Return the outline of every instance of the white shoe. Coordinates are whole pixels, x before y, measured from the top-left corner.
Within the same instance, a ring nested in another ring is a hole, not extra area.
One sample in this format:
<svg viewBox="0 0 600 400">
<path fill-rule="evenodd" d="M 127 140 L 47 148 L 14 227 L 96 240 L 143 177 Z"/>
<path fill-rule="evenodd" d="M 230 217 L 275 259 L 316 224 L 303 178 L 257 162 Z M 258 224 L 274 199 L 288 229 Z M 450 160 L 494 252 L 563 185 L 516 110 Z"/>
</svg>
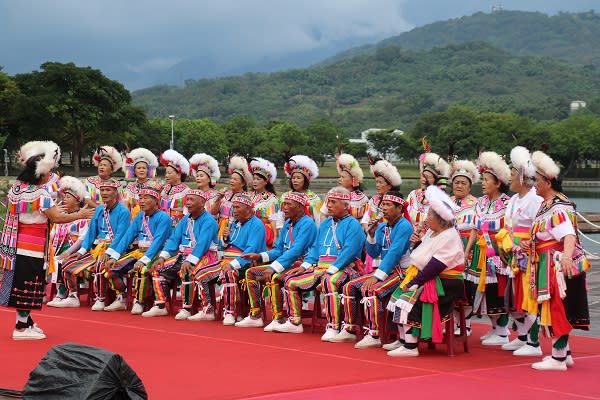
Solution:
<svg viewBox="0 0 600 400">
<path fill-rule="evenodd" d="M 62 301 L 63 300 L 65 300 L 57 295 L 54 299 L 46 303 L 47 306 L 54 307 L 59 307 L 56 305 Z"/>
<path fill-rule="evenodd" d="M 509 339 L 508 336 L 503 337 L 496 334 L 493 334 L 486 339 L 482 341 L 482 344 L 486 346 L 497 346 L 507 344 L 509 343 Z"/>
<path fill-rule="evenodd" d="M 260 318 L 253 318 L 250 316 L 246 316 L 243 320 L 235 323 L 236 328 L 237 327 L 246 328 L 257 328 L 264 327 L 264 323 L 262 317 Z"/>
<path fill-rule="evenodd" d="M 482 336 L 479 338 L 481 342 L 489 338 L 490 336 L 495 335 L 495 332 L 493 328 L 492 328 Z"/>
<path fill-rule="evenodd" d="M 13 331 L 12 338 L 14 340 L 41 340 L 46 338 L 46 336 L 42 331 L 41 333 L 38 331 L 31 328 L 33 327 L 29 327 L 21 331 L 20 331 L 16 329 Z"/>
<path fill-rule="evenodd" d="M 44 334 L 44 331 L 35 323 L 30 327 L 28 327 L 32 330 L 38 333 L 43 334 Z"/>
<path fill-rule="evenodd" d="M 297 325 L 293 324 L 289 319 L 285 323 L 274 326 L 273 330 L 274 332 L 287 333 L 303 333 L 303 328 L 302 324 Z"/>
<path fill-rule="evenodd" d="M 418 348 L 410 349 L 406 349 L 403 345 L 398 348 L 387 352 L 387 355 L 393 357 L 415 357 L 419 356 L 419 352 Z"/>
<path fill-rule="evenodd" d="M 204 307 L 203 310 L 202 310 L 195 314 L 188 317 L 189 322 L 190 321 L 214 321 L 216 318 L 214 312 L 214 311 L 207 312 L 208 308 L 209 307 Z"/>
<path fill-rule="evenodd" d="M 94 304 L 91 309 L 93 311 L 103 311 L 105 307 L 105 302 L 100 300 L 96 300 Z"/>
<path fill-rule="evenodd" d="M 46 305 L 59 308 L 75 308 L 80 307 L 80 302 L 77 296 L 69 296 L 64 299 L 59 300 L 61 301 L 56 302 L 52 301 Z"/>
<path fill-rule="evenodd" d="M 125 301 L 121 299 L 117 298 L 113 303 L 108 306 L 104 307 L 104 311 L 110 311 L 108 312 L 115 311 L 120 311 L 125 310 L 127 309 Z"/>
<path fill-rule="evenodd" d="M 556 360 L 550 356 L 551 357 L 546 357 L 540 362 L 534 363 L 531 365 L 533 369 L 544 371 L 566 371 L 567 369 L 566 361 L 560 361 Z"/>
<path fill-rule="evenodd" d="M 279 325 L 283 325 L 283 323 L 281 323 L 277 320 L 272 320 L 268 325 L 264 327 L 263 331 L 266 332 L 272 332 L 276 330 L 275 327 Z"/>
<path fill-rule="evenodd" d="M 568 354 L 565 362 L 567 367 L 570 368 L 574 366 L 574 360 L 572 356 Z M 543 360 L 545 361 L 552 358 L 552 356 L 545 356 Z"/>
<path fill-rule="evenodd" d="M 396 340 L 396 341 L 386 344 L 385 344 L 381 347 L 385 350 L 389 351 L 394 350 L 402 346 L 403 346 L 403 344 L 400 340 Z"/>
<path fill-rule="evenodd" d="M 543 353 L 541 348 L 542 347 L 538 345 L 537 347 L 529 345 L 530 344 L 526 344 L 514 351 L 513 350 L 513 355 L 518 356 L 541 356 Z"/>
<path fill-rule="evenodd" d="M 225 313 L 223 320 L 223 325 L 228 326 L 233 326 L 236 322 L 235 317 L 233 314 L 229 313 Z"/>
<path fill-rule="evenodd" d="M 175 319 L 176 320 L 187 320 L 190 316 L 191 318 L 191 314 L 188 309 L 183 308 L 176 314 Z"/>
<path fill-rule="evenodd" d="M 339 331 L 333 328 L 330 328 L 328 327 L 323 335 L 322 334 L 321 341 L 329 342 L 333 342 L 332 341 L 331 339 L 336 336 L 339 332 Z"/>
<path fill-rule="evenodd" d="M 527 344 L 527 343 L 528 342 L 520 340 L 518 337 L 506 344 L 502 345 L 502 350 L 510 351 L 514 351 L 519 349 Z"/>
<path fill-rule="evenodd" d="M 142 317 L 150 317 L 163 316 L 167 316 L 168 314 L 166 307 L 160 308 L 159 306 L 155 305 L 150 309 L 151 310 L 141 313 Z"/>
<path fill-rule="evenodd" d="M 471 336 L 471 329 L 470 327 L 466 327 L 465 329 L 467 338 L 468 337 Z M 456 327 L 454 333 L 455 336 L 460 336 L 460 327 Z"/>
<path fill-rule="evenodd" d="M 365 335 L 362 340 L 356 343 L 354 347 L 357 349 L 374 348 L 382 347 L 381 339 L 379 338 L 374 338 L 373 336 L 369 335 Z"/>
<path fill-rule="evenodd" d="M 139 315 L 143 313 L 143 305 L 140 303 L 136 301 L 132 307 L 131 312 L 132 315 Z"/>
<path fill-rule="evenodd" d="M 332 342 L 336 343 L 349 342 L 355 342 L 357 338 L 356 334 L 349 332 L 345 329 L 342 329 L 339 333 L 332 337 L 329 341 Z"/>
</svg>

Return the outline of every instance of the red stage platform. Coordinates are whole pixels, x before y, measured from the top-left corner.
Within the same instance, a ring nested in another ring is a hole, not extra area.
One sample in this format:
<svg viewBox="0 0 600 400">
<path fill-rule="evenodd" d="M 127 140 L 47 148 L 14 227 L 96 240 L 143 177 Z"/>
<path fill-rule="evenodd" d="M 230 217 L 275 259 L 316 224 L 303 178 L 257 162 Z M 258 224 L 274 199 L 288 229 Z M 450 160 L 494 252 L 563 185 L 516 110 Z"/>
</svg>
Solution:
<svg viewBox="0 0 600 400">
<path fill-rule="evenodd" d="M 317 334 L 287 334 L 265 333 L 260 329 L 225 327 L 216 322 L 175 321 L 172 317 L 144 318 L 124 312 L 93 312 L 87 308 L 73 309 L 54 309 L 45 307 L 43 311 L 33 313 L 34 320 L 47 332 L 48 340 L 16 343 L 10 337 L 15 321 L 15 311 L 0 307 L 0 365 L 0 388 L 22 390 L 30 372 L 50 347 L 65 342 L 76 342 L 106 349 L 121 354 L 143 381 L 151 399 L 338 399 L 395 399 L 416 396 L 420 399 L 482 398 L 486 400 L 501 399 L 600 399 L 600 339 L 572 336 L 571 343 L 576 365 L 565 372 L 541 372 L 531 369 L 530 364 L 540 358 L 516 357 L 498 348 L 480 346 L 478 338 L 488 327 L 476 324 L 470 342 L 470 353 L 466 354 L 457 345 L 457 357 L 447 357 L 443 344 L 432 352 L 422 346 L 421 357 L 409 359 L 390 358 L 382 349 L 355 350 L 351 344 L 321 343 Z M 549 341 L 544 339 L 542 344 L 545 354 L 549 354 Z"/>
</svg>

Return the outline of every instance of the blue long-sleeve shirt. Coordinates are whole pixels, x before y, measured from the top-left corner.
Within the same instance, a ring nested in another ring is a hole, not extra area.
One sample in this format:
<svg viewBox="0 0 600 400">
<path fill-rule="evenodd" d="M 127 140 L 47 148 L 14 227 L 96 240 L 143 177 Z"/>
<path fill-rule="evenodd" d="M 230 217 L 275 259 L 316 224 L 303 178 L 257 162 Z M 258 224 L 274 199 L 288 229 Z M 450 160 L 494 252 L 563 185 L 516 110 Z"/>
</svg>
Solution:
<svg viewBox="0 0 600 400">
<path fill-rule="evenodd" d="M 262 261 L 265 263 L 271 261 L 270 267 L 279 273 L 290 268 L 299 257 L 306 255 L 310 247 L 313 243 L 317 234 L 317 229 L 316 225 L 311 217 L 305 215 L 294 223 L 289 219 L 286 220 L 274 245 L 270 251 L 261 253 Z"/>
<path fill-rule="evenodd" d="M 218 224 L 209 212 L 204 211 L 198 218 L 193 219 L 190 214 L 185 215 L 178 223 L 175 229 L 167 241 L 159 257 L 166 258 L 174 256 L 180 249 L 180 247 L 188 247 L 193 246 L 191 253 L 184 259 L 193 265 L 197 264 L 200 259 L 210 248 L 213 243 L 217 243 Z M 190 229 L 194 236 L 196 243 L 192 243 Z"/>
<path fill-rule="evenodd" d="M 368 237 L 366 243 L 366 248 L 367 254 L 373 258 L 381 256 L 382 260 L 374 275 L 378 280 L 385 280 L 395 266 L 399 265 L 402 256 L 406 254 L 410 246 L 410 238 L 413 233 L 413 228 L 411 223 L 405 218 L 401 218 L 391 227 L 388 226 L 388 222 L 380 223 L 376 230 L 374 238 Z"/>
<path fill-rule="evenodd" d="M 118 243 L 116 241 L 112 243 L 106 253 L 112 258 L 118 259 L 137 238 L 139 247 L 147 247 L 145 254 L 138 261 L 144 264 L 148 264 L 160 250 L 172 232 L 170 216 L 161 210 L 157 210 L 151 215 L 147 217 L 143 211 L 138 213 L 122 238 Z M 146 230 L 144 219 L 147 219 L 147 224 L 151 237 Z"/>
<path fill-rule="evenodd" d="M 110 239 L 110 231 L 104 216 L 104 212 L 105 204 L 101 204 L 95 208 L 94 216 L 91 218 L 86 236 L 78 253 L 83 255 L 93 247 L 96 240 L 100 241 Z M 130 224 L 130 214 L 127 208 L 122 203 L 118 202 L 108 213 L 110 226 L 114 235 L 111 242 L 118 243 L 125 234 Z"/>
<path fill-rule="evenodd" d="M 326 273 L 333 274 L 344 268 L 354 260 L 360 258 L 365 240 L 365 235 L 361 226 L 358 220 L 349 215 L 337 221 L 330 217 L 321 222 L 318 231 L 318 235 L 301 267 L 307 268 L 318 263 L 319 256 L 336 256 L 336 259 L 328 269 Z"/>
<path fill-rule="evenodd" d="M 242 224 L 234 220 L 231 227 L 228 241 L 222 243 L 224 249 L 225 248 L 230 246 L 240 250 L 244 253 L 260 253 L 266 251 L 266 244 L 265 239 L 266 233 L 264 225 L 260 219 L 254 215 Z M 230 262 L 231 267 L 237 270 L 250 265 L 252 261 L 237 257 Z"/>
</svg>

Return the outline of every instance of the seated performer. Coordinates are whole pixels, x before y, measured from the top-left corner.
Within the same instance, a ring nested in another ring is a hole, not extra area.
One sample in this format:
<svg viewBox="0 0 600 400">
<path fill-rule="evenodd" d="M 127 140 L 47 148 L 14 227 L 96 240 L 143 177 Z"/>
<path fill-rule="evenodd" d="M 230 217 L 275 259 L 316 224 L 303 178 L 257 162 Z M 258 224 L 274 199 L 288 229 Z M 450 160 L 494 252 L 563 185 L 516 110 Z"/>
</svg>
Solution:
<svg viewBox="0 0 600 400">
<path fill-rule="evenodd" d="M 106 291 L 105 279 L 100 272 L 108 258 L 105 251 L 112 242 L 119 242 L 126 232 L 130 224 L 130 215 L 127 209 L 119 200 L 118 190 L 120 186 L 119 182 L 113 179 L 109 179 L 99 182 L 103 204 L 95 208 L 95 213 L 90 222 L 88 231 L 80 249 L 72 256 L 68 258 L 63 267 L 63 278 L 69 292 L 67 298 L 56 304 L 57 307 L 79 307 L 79 300 L 77 294 L 78 278 L 94 271 L 95 278 L 94 280 L 96 300 L 92 308 L 93 311 L 102 311 L 105 306 L 104 302 Z"/>
<path fill-rule="evenodd" d="M 350 191 L 339 186 L 330 190 L 327 195 L 329 217 L 320 223 L 317 238 L 301 266 L 304 271 L 286 280 L 285 285 L 288 314 L 289 318 L 284 324 L 276 325 L 273 329 L 278 332 L 295 333 L 303 333 L 301 322 L 301 302 L 300 291 L 311 290 L 321 283 L 326 298 L 325 306 L 328 323 L 326 331 L 320 340 L 329 341 L 338 333 L 341 321 L 341 316 L 339 292 L 344 284 L 357 276 L 354 266 L 354 261 L 360 257 L 363 248 L 365 237 L 363 230 L 358 220 L 349 214 Z"/>
<path fill-rule="evenodd" d="M 123 163 L 121 154 L 113 146 L 99 146 L 92 156 L 92 163 L 97 167 L 98 175 L 86 178 L 84 184 L 86 189 L 85 202 L 88 206 L 94 207 L 102 202 L 101 193 L 101 182 L 110 179 L 112 174 L 120 169 Z M 122 189 L 119 185 L 119 191 Z"/>
<path fill-rule="evenodd" d="M 437 187 L 432 185 L 427 188 L 425 193 L 426 199 L 430 205 L 426 222 L 429 228 L 417 246 L 410 254 L 410 266 L 403 281 L 391 299 L 396 299 L 396 294 L 400 292 L 398 301 L 391 300 L 387 307 L 394 310 L 394 322 L 403 325 L 405 344 L 388 352 L 388 356 L 407 357 L 419 356 L 418 338 L 431 339 L 433 343 L 440 343 L 443 339 L 442 324 L 453 311 L 453 301 L 464 296 L 463 272 L 464 268 L 464 250 L 459 233 L 454 227 L 457 207 L 447 194 Z"/>
<path fill-rule="evenodd" d="M 161 194 L 161 199 L 160 208 L 169 214 L 172 220 L 172 227 L 174 228 L 184 215 L 186 211 L 184 208 L 184 198 L 189 188 L 185 182 L 190 170 L 190 166 L 188 160 L 182 155 L 175 150 L 169 149 L 162 153 L 160 157 L 160 163 L 165 166 L 165 179 L 166 183 L 163 187 Z"/>
<path fill-rule="evenodd" d="M 143 148 L 137 148 L 126 154 L 122 169 L 126 179 L 135 179 L 135 181 L 128 183 L 123 192 L 123 202 L 129 209 L 132 219 L 134 219 L 140 209 L 139 202 L 139 191 L 153 182 L 156 174 L 156 169 L 158 166 L 158 161 L 155 155 L 147 149 Z"/>
<path fill-rule="evenodd" d="M 166 293 L 171 282 L 176 279 L 182 278 L 182 286 L 183 310 L 177 314 L 176 319 L 185 319 L 191 315 L 189 311 L 192 305 L 195 290 L 194 273 L 198 273 L 201 268 L 212 265 L 217 264 L 215 248 L 211 250 L 211 246 L 216 240 L 217 224 L 212 215 L 205 210 L 205 203 L 209 194 L 196 189 L 187 191 L 185 202 L 185 206 L 189 212 L 180 221 L 166 243 L 156 262 L 141 267 L 141 274 L 143 278 L 150 270 L 155 299 L 154 305 L 150 310 L 142 313 L 142 317 L 166 316 L 168 312 L 165 306 Z M 138 293 L 138 300 L 141 304 L 142 297 Z"/>
<path fill-rule="evenodd" d="M 355 323 L 359 312 L 358 308 L 359 300 L 364 306 L 364 321 L 369 325 L 364 327 L 368 333 L 356 344 L 355 348 L 381 347 L 381 341 L 379 335 L 379 317 L 383 312 L 382 299 L 392 293 L 398 286 L 402 278 L 401 261 L 405 257 L 410 245 L 410 238 L 413 232 L 412 224 L 408 220 L 405 207 L 406 203 L 399 192 L 392 191 L 385 193 L 379 206 L 382 210 L 387 222 L 377 224 L 377 220 L 369 227 L 366 246 L 367 253 L 373 258 L 382 257 L 382 261 L 375 272 L 354 279 L 344 286 L 343 292 L 345 316 L 344 328 L 330 341 L 337 342 L 355 341 L 358 327 Z"/>
<path fill-rule="evenodd" d="M 223 258 L 221 262 L 221 280 L 223 284 L 224 316 L 223 325 L 235 325 L 235 315 L 239 295 L 238 290 L 238 279 L 245 274 L 246 269 L 251 266 L 251 261 L 240 257 L 245 253 L 259 253 L 267 250 L 265 240 L 266 234 L 263 222 L 255 215 L 251 199 L 246 194 L 237 194 L 232 197 L 234 218 L 230 228 L 224 228 L 222 238 Z"/>
<path fill-rule="evenodd" d="M 168 214 L 159 209 L 160 193 L 156 188 L 146 187 L 139 190 L 138 195 L 138 203 L 140 210 L 132 222 L 123 238 L 118 242 L 114 241 L 105 252 L 111 258 L 106 262 L 104 270 L 109 283 L 117 295 L 113 303 L 103 309 L 106 311 L 115 311 L 126 310 L 126 304 L 123 294 L 126 288 L 125 275 L 135 268 L 137 276 L 136 287 L 142 294 L 136 297 L 134 315 L 141 307 L 144 290 L 140 281 L 145 281 L 143 276 L 140 276 L 140 270 L 152 262 L 172 232 L 170 228 L 171 220 Z M 137 242 L 137 249 L 124 254 L 130 246 Z"/>
<path fill-rule="evenodd" d="M 263 327 L 263 322 L 260 304 L 260 299 L 262 294 L 261 282 L 267 287 L 273 316 L 272 322 L 263 329 L 267 332 L 273 331 L 273 327 L 283 322 L 281 286 L 286 278 L 299 271 L 299 265 L 316 238 L 317 230 L 315 223 L 306 213 L 305 209 L 308 205 L 308 198 L 304 193 L 296 192 L 288 192 L 282 205 L 286 220 L 280 234 L 272 249 L 268 252 L 243 254 L 242 257 L 263 264 L 258 266 L 250 267 L 245 273 L 245 282 L 248 291 L 250 307 L 250 314 L 243 320 L 234 325 L 238 327 Z"/>
</svg>

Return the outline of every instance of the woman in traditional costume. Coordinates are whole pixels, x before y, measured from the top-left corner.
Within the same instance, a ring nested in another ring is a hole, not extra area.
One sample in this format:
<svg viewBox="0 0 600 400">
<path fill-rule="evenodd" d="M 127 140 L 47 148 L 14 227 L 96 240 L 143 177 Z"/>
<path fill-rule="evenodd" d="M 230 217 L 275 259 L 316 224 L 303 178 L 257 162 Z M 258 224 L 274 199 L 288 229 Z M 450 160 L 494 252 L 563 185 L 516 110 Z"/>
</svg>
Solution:
<svg viewBox="0 0 600 400">
<path fill-rule="evenodd" d="M 232 156 L 229 161 L 227 170 L 230 176 L 229 183 L 229 189 L 219 193 L 219 204 L 218 221 L 219 229 L 218 238 L 223 239 L 223 232 L 226 232 L 229 227 L 230 222 L 233 218 L 233 197 L 237 194 L 247 193 L 249 185 L 252 185 L 253 178 L 249 168 L 247 160 L 243 157 L 239 156 Z"/>
<path fill-rule="evenodd" d="M 126 154 L 123 166 L 123 170 L 125 174 L 125 179 L 135 179 L 135 181 L 128 184 L 123 193 L 123 201 L 130 211 L 132 221 L 140 209 L 138 204 L 139 200 L 139 191 L 146 186 L 148 186 L 150 181 L 155 178 L 158 165 L 158 161 L 155 155 L 150 151 L 144 148 L 137 148 Z"/>
<path fill-rule="evenodd" d="M 98 175 L 86 178 L 84 182 L 86 189 L 86 203 L 90 206 L 94 207 L 102 202 L 100 194 L 100 182 L 111 178 L 112 174 L 120 169 L 121 169 L 123 162 L 121 154 L 112 146 L 99 146 L 92 156 L 92 163 L 97 167 Z"/>
<path fill-rule="evenodd" d="M 51 171 L 59 160 L 60 148 L 52 141 L 37 141 L 28 143 L 20 148 L 19 159 L 24 168 L 9 191 L 7 197 L 7 212 L 1 238 L 0 255 L 1 266 L 0 271 L 0 305 L 17 308 L 16 325 L 12 336 L 14 340 L 38 340 L 46 337 L 42 330 L 34 323 L 30 315 L 30 310 L 41 310 L 46 280 L 46 272 L 44 268 L 45 250 L 49 225 L 49 221 L 59 224 L 67 223 L 82 219 L 88 219 L 94 214 L 93 210 L 82 209 L 74 213 L 63 213 L 55 204 L 46 188 Z"/>
<path fill-rule="evenodd" d="M 303 155 L 294 155 L 284 164 L 284 171 L 289 180 L 289 184 L 290 190 L 281 195 L 279 204 L 280 210 L 287 194 L 294 192 L 298 192 L 306 194 L 308 201 L 307 212 L 306 214 L 312 218 L 318 226 L 321 220 L 320 215 L 320 210 L 322 206 L 322 202 L 319 196 L 309 189 L 311 182 L 319 176 L 319 170 L 317 165 L 310 157 Z M 277 229 L 281 229 L 285 221 L 284 213 L 280 211 L 277 223 Z"/>
<path fill-rule="evenodd" d="M 262 221 L 265 226 L 266 232 L 266 242 L 268 249 L 272 248 L 273 244 L 277 238 L 278 232 L 276 225 L 279 212 L 279 202 L 273 185 L 276 179 L 277 173 L 276 168 L 272 162 L 259 157 L 251 159 L 249 166 L 253 176 L 253 194 L 252 199 L 256 216 Z"/>
<path fill-rule="evenodd" d="M 362 190 L 362 183 L 364 176 L 363 172 L 357 160 L 350 154 L 343 153 L 336 156 L 336 165 L 339 177 L 338 184 L 346 189 L 350 192 L 351 196 L 349 207 L 350 215 L 361 221 L 367 209 L 369 200 Z M 328 216 L 326 204 L 326 200 L 320 210 L 322 220 Z"/>
<path fill-rule="evenodd" d="M 204 153 L 193 154 L 189 161 L 191 174 L 194 178 L 197 185 L 197 188 L 205 193 L 207 199 L 205 205 L 206 210 L 216 218 L 218 217 L 220 196 L 215 187 L 221 176 L 218 163 L 212 156 Z"/>
<path fill-rule="evenodd" d="M 190 165 L 187 159 L 175 150 L 169 149 L 162 153 L 160 157 L 160 163 L 165 166 L 165 179 L 166 183 L 162 189 L 160 205 L 161 210 L 167 212 L 171 218 L 173 229 L 181 219 L 185 213 L 185 195 L 190 189 L 185 181 L 190 171 Z"/>
</svg>

